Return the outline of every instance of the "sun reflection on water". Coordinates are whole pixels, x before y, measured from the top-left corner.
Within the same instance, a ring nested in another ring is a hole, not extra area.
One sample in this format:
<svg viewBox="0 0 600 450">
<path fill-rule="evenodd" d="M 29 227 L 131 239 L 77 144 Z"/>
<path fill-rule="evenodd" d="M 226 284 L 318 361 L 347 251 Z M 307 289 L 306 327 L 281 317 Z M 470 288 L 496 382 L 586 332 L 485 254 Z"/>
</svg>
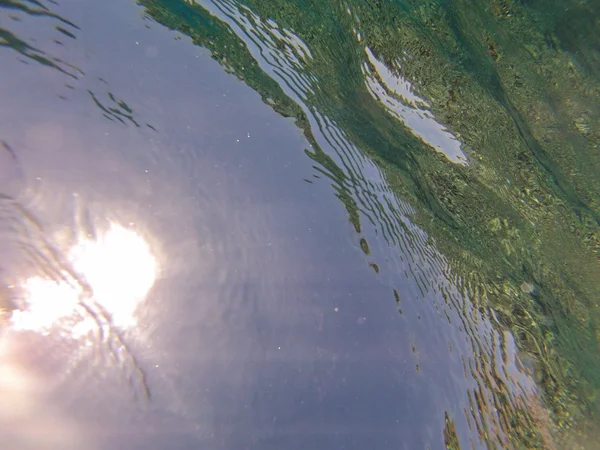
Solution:
<svg viewBox="0 0 600 450">
<path fill-rule="evenodd" d="M 92 299 L 82 298 L 87 294 L 76 281 L 66 271 L 62 273 L 64 279 L 58 280 L 36 276 L 27 279 L 22 283 L 24 308 L 13 312 L 11 319 L 13 329 L 47 333 L 55 326 L 68 329 L 74 338 L 88 333 L 96 326 L 95 322 L 81 313 L 82 300 L 91 300 L 109 314 L 112 325 L 123 329 L 136 326 L 135 310 L 151 288 L 155 280 L 157 271 L 157 262 L 147 242 L 136 232 L 125 228 L 113 222 L 107 231 L 93 240 L 83 238 L 68 252 L 68 259 L 73 269 L 91 288 Z"/>
</svg>

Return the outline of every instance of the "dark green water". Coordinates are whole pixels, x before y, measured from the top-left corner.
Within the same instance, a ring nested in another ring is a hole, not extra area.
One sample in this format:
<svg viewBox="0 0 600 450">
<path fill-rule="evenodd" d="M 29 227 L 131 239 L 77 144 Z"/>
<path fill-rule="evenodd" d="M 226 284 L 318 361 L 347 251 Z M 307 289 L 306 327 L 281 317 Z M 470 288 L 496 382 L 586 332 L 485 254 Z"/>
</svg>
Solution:
<svg viewBox="0 0 600 450">
<path fill-rule="evenodd" d="M 432 328 L 447 326 L 465 335 L 468 350 L 458 363 L 465 371 L 448 373 L 468 379 L 459 408 L 444 412 L 438 435 L 447 448 L 592 448 L 600 435 L 600 95 L 600 1 L 489 1 L 261 0 L 139 0 L 139 12 L 148 28 L 168 28 L 180 44 L 201 47 L 227 72 L 256 92 L 265 104 L 281 116 L 291 118 L 305 139 L 304 156 L 313 169 L 303 182 L 328 186 L 346 212 L 352 244 L 362 252 L 364 266 L 389 290 L 388 301 L 408 323 L 422 319 L 407 312 L 412 303 L 424 302 L 446 325 L 430 322 Z M 126 101 L 111 95 L 102 100 L 89 89 L 90 98 L 106 119 L 127 126 L 161 131 L 161 123 L 141 121 Z M 17 51 L 26 62 L 51 66 L 68 77 L 79 78 L 76 66 L 51 58 L 1 27 L 0 44 Z M 452 339 L 448 348 L 432 350 L 415 369 L 426 374 L 446 371 L 443 361 L 453 353 Z M 51 3 L 0 1 L 3 9 L 53 16 Z M 517 351 L 522 366 L 518 376 L 510 370 L 509 356 Z M 539 394 L 531 394 L 523 373 L 539 387 Z M 413 290 L 404 288 L 403 279 L 415 281 Z M 61 28 L 77 29 L 67 22 Z"/>
</svg>

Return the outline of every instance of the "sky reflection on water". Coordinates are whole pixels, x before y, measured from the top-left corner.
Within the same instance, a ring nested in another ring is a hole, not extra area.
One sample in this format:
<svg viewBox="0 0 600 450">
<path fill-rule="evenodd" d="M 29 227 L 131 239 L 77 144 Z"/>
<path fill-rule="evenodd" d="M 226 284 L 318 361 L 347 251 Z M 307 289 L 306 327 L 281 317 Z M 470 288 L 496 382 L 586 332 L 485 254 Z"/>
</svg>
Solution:
<svg viewBox="0 0 600 450">
<path fill-rule="evenodd" d="M 529 373 L 520 366 L 512 334 L 500 331 L 480 313 L 427 234 L 410 220 L 416 209 L 393 193 L 378 165 L 359 149 L 329 114 L 307 103 L 320 84 L 297 67 L 312 60 L 311 48 L 291 30 L 261 18 L 237 2 L 203 2 L 240 36 L 261 35 L 250 49 L 258 62 L 300 106 L 313 133 L 310 137 L 289 119 L 280 116 L 253 90 L 210 58 L 210 52 L 143 16 L 139 5 L 110 2 L 65 2 L 39 17 L 16 10 L 9 48 L 1 50 L 0 134 L 17 156 L 9 175 L 2 174 L 1 244 L 6 248 L 1 274 L 3 286 L 23 286 L 22 312 L 14 312 L 2 342 L 5 364 L 0 381 L 2 393 L 20 394 L 9 403 L 30 405 L 18 414 L 1 410 L 0 437 L 15 449 L 40 448 L 40 442 L 64 448 L 323 448 L 445 448 L 450 423 L 459 441 L 483 448 L 483 434 L 500 443 L 509 440 L 506 418 L 537 402 L 538 391 Z M 463 161 L 459 143 L 441 125 L 414 105 L 437 130 L 411 128 L 422 139 L 452 140 L 450 160 Z M 85 345 L 65 338 L 79 322 L 92 327 Z M 59 323 L 76 308 L 78 320 Z M 57 22 L 70 27 L 68 34 L 56 29 Z"/>
</svg>

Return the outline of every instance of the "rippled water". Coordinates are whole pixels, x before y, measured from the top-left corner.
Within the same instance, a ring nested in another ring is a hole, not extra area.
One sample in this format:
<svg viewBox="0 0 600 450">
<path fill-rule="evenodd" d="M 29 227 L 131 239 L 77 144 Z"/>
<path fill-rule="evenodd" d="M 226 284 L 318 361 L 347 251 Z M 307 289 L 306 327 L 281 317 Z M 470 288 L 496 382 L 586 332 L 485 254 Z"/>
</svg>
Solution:
<svg viewBox="0 0 600 450">
<path fill-rule="evenodd" d="M 128 1 L 0 0 L 0 309 L 2 316 L 0 351 L 0 447 L 13 449 L 364 448 L 596 448 L 600 407 L 600 238 L 600 157 L 600 75 L 599 2 L 463 1 L 152 0 Z"/>
</svg>

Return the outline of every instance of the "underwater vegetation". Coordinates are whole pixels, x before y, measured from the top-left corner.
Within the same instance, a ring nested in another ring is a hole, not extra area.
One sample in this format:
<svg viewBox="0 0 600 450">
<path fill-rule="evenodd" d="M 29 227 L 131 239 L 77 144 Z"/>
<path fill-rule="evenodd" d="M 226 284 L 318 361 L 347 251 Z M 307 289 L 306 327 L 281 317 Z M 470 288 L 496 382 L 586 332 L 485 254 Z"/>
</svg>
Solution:
<svg viewBox="0 0 600 450">
<path fill-rule="evenodd" d="M 280 114 L 294 118 L 312 146 L 306 152 L 334 182 L 366 255 L 370 245 L 361 236 L 361 220 L 371 216 L 357 192 L 356 183 L 318 143 L 314 131 L 336 126 L 342 146 L 349 143 L 377 163 L 394 193 L 414 209 L 411 219 L 425 230 L 448 261 L 456 284 L 462 287 L 481 315 L 514 335 L 524 360 L 530 358 L 537 383 L 544 389 L 544 407 L 523 406 L 523 414 L 508 418 L 505 425 L 517 447 L 550 447 L 549 426 L 555 439 L 582 446 L 600 412 L 600 306 L 600 195 L 598 145 L 600 137 L 600 29 L 597 2 L 483 1 L 267 1 L 260 0 L 199 2 L 141 0 L 147 17 L 191 38 L 194 43 L 210 50 L 213 58 L 254 89 Z M 448 448 L 459 448 L 448 417 L 446 436 Z"/>
</svg>

